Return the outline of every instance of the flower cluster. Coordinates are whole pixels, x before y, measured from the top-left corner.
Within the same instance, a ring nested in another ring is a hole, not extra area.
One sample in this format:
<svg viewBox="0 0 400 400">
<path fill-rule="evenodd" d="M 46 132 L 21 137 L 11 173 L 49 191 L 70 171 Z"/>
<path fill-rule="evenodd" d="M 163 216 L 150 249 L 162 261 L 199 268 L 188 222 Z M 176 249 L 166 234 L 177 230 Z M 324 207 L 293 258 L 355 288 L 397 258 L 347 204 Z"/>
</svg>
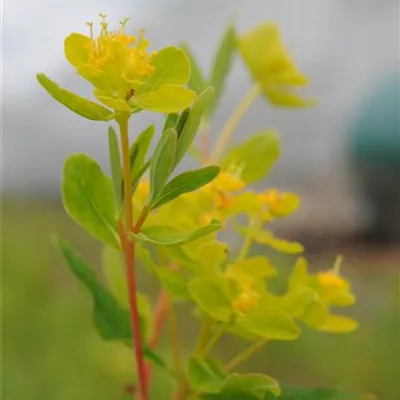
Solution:
<svg viewBox="0 0 400 400">
<path fill-rule="evenodd" d="M 100 98 L 105 94 L 111 94 L 122 100 L 128 100 L 143 78 L 149 76 L 155 72 L 155 68 L 152 64 L 152 57 L 156 54 L 147 52 L 149 43 L 144 36 L 144 32 L 140 31 L 138 37 L 126 34 L 125 29 L 128 19 L 121 21 L 119 29 L 113 32 L 109 30 L 105 15 L 102 15 L 101 30 L 99 36 L 95 38 L 93 23 L 88 23 L 90 30 L 90 36 L 74 33 L 68 36 L 65 41 L 65 54 L 68 60 L 77 70 L 78 74 L 85 78 L 97 89 L 97 93 Z"/>
</svg>

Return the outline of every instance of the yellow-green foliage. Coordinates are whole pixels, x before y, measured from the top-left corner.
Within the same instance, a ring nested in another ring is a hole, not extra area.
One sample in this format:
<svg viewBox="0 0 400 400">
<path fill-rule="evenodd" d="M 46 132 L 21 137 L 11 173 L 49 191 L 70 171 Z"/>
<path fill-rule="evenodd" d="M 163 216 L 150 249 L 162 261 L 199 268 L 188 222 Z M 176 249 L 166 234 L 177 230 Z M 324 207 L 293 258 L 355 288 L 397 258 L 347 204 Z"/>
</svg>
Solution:
<svg viewBox="0 0 400 400">
<path fill-rule="evenodd" d="M 135 348 L 138 388 L 141 400 L 147 400 L 149 368 L 144 359 L 161 367 L 178 379 L 178 391 L 175 399 L 264 399 L 269 395 L 280 395 L 281 389 L 275 379 L 263 374 L 237 374 L 230 371 L 269 340 L 296 340 L 301 333 L 302 323 L 324 332 L 345 333 L 355 330 L 358 324 L 349 318 L 333 312 L 332 308 L 351 306 L 355 300 L 349 284 L 340 274 L 340 258 L 333 267 L 316 273 L 309 273 L 302 244 L 274 236 L 273 221 L 288 217 L 298 209 L 300 200 L 297 194 L 270 188 L 255 192 L 250 185 L 267 177 L 281 153 L 277 133 L 268 130 L 257 133 L 238 145 L 230 146 L 231 136 L 246 111 L 259 96 L 265 97 L 271 105 L 282 107 L 305 107 L 315 103 L 292 93 L 293 88 L 307 85 L 308 79 L 296 66 L 286 52 L 275 24 L 265 23 L 240 37 L 233 26 L 228 27 L 217 53 L 209 82 L 203 76 L 192 55 L 177 47 L 167 47 L 154 52 L 148 52 L 149 44 L 141 31 L 138 38 L 125 32 L 127 20 L 122 21 L 118 31 L 109 30 L 105 16 L 101 16 L 101 32 L 96 38 L 92 23 L 89 36 L 73 33 L 65 39 L 65 55 L 78 74 L 93 85 L 95 97 L 101 104 L 90 101 L 62 88 L 42 74 L 38 74 L 38 81 L 54 99 L 85 118 L 100 121 L 116 121 L 120 137 L 111 125 L 108 131 L 111 178 L 104 173 L 97 162 L 84 154 L 71 155 L 65 163 L 63 181 L 63 202 L 68 213 L 77 223 L 105 245 L 103 255 L 103 272 L 107 287 L 75 253 L 60 239 L 55 240 L 71 271 L 90 291 L 94 304 L 94 321 L 102 339 L 121 341 Z M 153 336 L 158 334 L 160 318 L 148 297 L 137 291 L 135 258 L 140 259 L 150 273 L 158 278 L 162 292 L 157 310 L 164 308 L 175 326 L 173 300 L 193 303 L 202 328 L 197 345 L 186 368 L 182 368 L 176 336 L 177 326 L 171 327 L 171 344 L 174 354 L 174 366 L 170 368 L 154 348 Z M 216 110 L 236 51 L 240 54 L 253 79 L 253 86 L 217 136 L 214 149 L 199 148 L 195 140 L 196 134 L 207 145 L 212 134 L 210 118 Z M 254 243 L 298 257 L 284 292 L 277 294 L 270 290 L 270 281 L 280 274 L 280 267 L 264 256 L 253 256 L 250 251 Z M 223 334 L 232 334 L 256 344 L 249 351 L 225 365 L 207 357 Z M 144 110 L 166 114 L 165 124 L 152 154 L 148 155 L 155 133 L 154 126 L 149 126 L 129 144 L 128 119 Z M 175 169 L 190 149 L 200 161 L 199 168 L 176 175 Z M 221 240 L 221 231 L 233 231 L 242 236 L 243 242 L 239 249 Z"/>
</svg>

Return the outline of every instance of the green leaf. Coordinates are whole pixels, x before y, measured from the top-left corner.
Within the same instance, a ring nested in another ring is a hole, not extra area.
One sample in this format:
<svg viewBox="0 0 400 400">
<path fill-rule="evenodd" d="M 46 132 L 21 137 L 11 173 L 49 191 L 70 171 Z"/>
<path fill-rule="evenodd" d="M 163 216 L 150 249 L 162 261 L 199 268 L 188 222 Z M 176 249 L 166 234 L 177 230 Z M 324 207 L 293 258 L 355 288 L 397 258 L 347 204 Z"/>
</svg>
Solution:
<svg viewBox="0 0 400 400">
<path fill-rule="evenodd" d="M 208 393 L 219 392 L 223 386 L 226 379 L 227 375 L 222 369 L 222 368 L 215 360 L 207 358 L 208 359 L 190 358 L 188 368 L 188 377 L 191 387 L 195 391 L 199 391 Z"/>
<path fill-rule="evenodd" d="M 177 113 L 169 113 L 167 117 L 164 124 L 163 131 L 165 131 L 169 129 L 170 128 L 177 129 L 178 119 L 179 121 L 180 115 Z"/>
<path fill-rule="evenodd" d="M 306 308 L 304 312 L 301 316 L 302 321 L 312 328 L 318 329 L 324 324 L 327 319 L 329 314 L 326 306 L 321 300 L 318 296 L 315 296 L 310 303 Z"/>
<path fill-rule="evenodd" d="M 182 43 L 181 46 L 185 52 L 189 59 L 191 67 L 191 75 L 188 84 L 189 87 L 199 93 L 207 86 L 206 80 L 205 80 L 196 60 L 191 51 L 186 43 Z"/>
<path fill-rule="evenodd" d="M 228 323 L 231 319 L 233 310 L 232 311 L 231 302 L 228 295 L 224 289 L 228 283 L 227 278 L 221 277 L 217 278 L 196 278 L 189 283 L 189 290 L 194 300 L 200 309 L 215 320 Z"/>
<path fill-rule="evenodd" d="M 119 251 L 108 246 L 103 249 L 102 256 L 102 270 L 108 286 L 111 291 L 112 295 L 116 298 L 120 305 L 129 310 L 129 300 L 127 283 L 126 279 L 125 266 L 123 260 L 123 254 Z M 142 330 L 145 337 L 148 337 L 152 330 L 152 309 L 148 297 L 140 292 L 136 292 L 139 312 L 143 325 Z"/>
<path fill-rule="evenodd" d="M 186 87 L 174 84 L 165 84 L 153 91 L 146 93 L 133 96 L 129 103 L 132 106 L 137 108 L 155 112 L 168 113 L 176 113 L 181 111 L 190 106 L 196 98 L 196 93 Z"/>
<path fill-rule="evenodd" d="M 134 184 L 132 186 L 132 190 L 134 193 L 136 189 L 139 182 L 141 178 L 149 168 L 151 165 L 151 158 L 145 162 L 142 167 L 135 176 L 132 176 L 132 182 L 134 182 Z"/>
<path fill-rule="evenodd" d="M 237 40 L 235 29 L 233 25 L 229 25 L 224 34 L 222 39 L 214 61 L 211 75 L 210 86 L 215 90 L 207 108 L 206 114 L 209 119 L 214 113 L 223 94 L 227 77 L 231 69 L 233 57 L 237 46 L 236 44 Z"/>
<path fill-rule="evenodd" d="M 146 156 L 152 141 L 154 134 L 155 129 L 154 125 L 150 125 L 139 135 L 133 143 L 130 150 L 131 171 L 132 179 L 132 184 L 135 185 L 136 181 L 141 177 L 140 173 L 145 163 Z"/>
<path fill-rule="evenodd" d="M 278 382 L 273 378 L 267 375 L 254 373 L 241 375 L 236 373 L 229 375 L 229 376 L 224 383 L 220 392 L 216 394 L 208 394 L 202 397 L 203 399 L 212 400 L 264 400 L 266 396 L 270 393 L 274 395 L 279 395 L 280 389 Z"/>
<path fill-rule="evenodd" d="M 74 112 L 89 120 L 102 121 L 107 121 L 114 118 L 114 113 L 108 109 L 85 98 L 79 96 L 61 87 L 42 73 L 38 73 L 36 76 L 38 81 L 45 90 L 56 100 Z"/>
<path fill-rule="evenodd" d="M 117 207 L 122 203 L 122 193 L 121 189 L 122 177 L 121 160 L 120 155 L 117 135 L 113 127 L 110 126 L 108 130 L 109 155 L 112 179 L 114 190 Z"/>
<path fill-rule="evenodd" d="M 177 126 L 176 128 L 178 135 L 178 140 L 181 135 L 188 119 L 190 114 L 191 109 L 189 108 L 187 108 L 181 113 L 177 122 Z"/>
<path fill-rule="evenodd" d="M 180 244 L 188 243 L 202 237 L 215 232 L 221 229 L 222 225 L 219 221 L 213 219 L 209 225 L 201 227 L 194 231 L 188 232 L 166 225 L 155 225 L 142 228 L 139 234 L 129 233 L 129 234 L 138 240 L 158 245 L 169 246 Z"/>
<path fill-rule="evenodd" d="M 164 132 L 158 142 L 153 154 L 150 167 L 150 205 L 154 202 L 162 192 L 172 171 L 174 165 L 176 152 L 177 140 L 177 132 L 173 129 L 169 129 Z"/>
<path fill-rule="evenodd" d="M 80 281 L 87 287 L 92 296 L 94 304 L 94 323 L 101 337 L 106 341 L 115 340 L 131 343 L 132 339 L 130 316 L 128 310 L 121 308 L 117 301 L 99 282 L 94 273 L 70 247 L 60 239 L 56 237 L 53 240 L 54 245 L 61 253 L 71 271 L 76 277 Z M 149 349 L 147 347 L 144 351 L 144 356 L 149 360 L 161 367 L 165 368 L 166 364 L 159 356 Z M 146 321 L 140 316 L 142 329 L 144 329 Z"/>
<path fill-rule="evenodd" d="M 241 144 L 237 146 L 232 147 L 227 154 L 222 160 L 221 163 L 221 168 L 228 168 L 234 165 L 239 167 L 242 171 L 241 178 L 247 183 L 252 183 L 258 181 L 266 176 L 274 165 L 280 154 L 280 146 L 276 133 L 269 131 L 263 131 L 253 136 Z"/>
<path fill-rule="evenodd" d="M 310 280 L 308 272 L 308 263 L 306 257 L 299 257 L 297 260 L 292 272 L 290 274 L 288 280 L 288 291 L 290 292 L 300 288 L 304 286 L 308 286 Z"/>
<path fill-rule="evenodd" d="M 173 46 L 169 46 L 158 51 L 156 55 L 152 57 L 152 63 L 155 67 L 155 73 L 145 79 L 142 85 L 138 88 L 137 93 L 139 94 L 153 92 L 167 84 L 180 85 L 185 85 L 188 81 L 190 77 L 190 62 L 184 50 Z"/>
<path fill-rule="evenodd" d="M 120 305 L 126 307 L 124 308 L 129 308 L 129 303 L 128 290 L 126 281 L 125 270 L 125 266 L 123 260 L 123 254 L 119 251 L 109 246 L 105 246 L 102 252 L 102 271 L 110 289 L 113 295 L 118 301 Z"/>
<path fill-rule="evenodd" d="M 262 256 L 255 256 L 249 258 L 237 261 L 232 264 L 228 266 L 227 273 L 231 276 L 238 276 L 245 275 L 250 276 L 255 279 L 261 279 L 265 277 L 277 276 L 277 270 L 266 257 Z"/>
<path fill-rule="evenodd" d="M 131 108 L 126 101 L 122 99 L 115 95 L 112 95 L 107 92 L 103 91 L 99 89 L 95 89 L 94 92 L 95 97 L 102 103 L 108 107 L 113 109 L 113 110 L 122 112 L 131 114 Z"/>
<path fill-rule="evenodd" d="M 109 177 L 105 175 L 96 161 L 84 154 L 76 154 L 69 157 L 64 164 L 64 170 L 62 186 L 62 194 L 64 207 L 70 216 L 80 225 L 96 238 L 116 248 L 119 248 L 119 241 L 116 224 L 116 213 L 112 181 Z"/>
<path fill-rule="evenodd" d="M 156 273 L 163 287 L 173 296 L 178 299 L 184 300 L 188 300 L 191 298 L 190 294 L 188 290 L 188 280 L 178 271 L 174 269 L 168 268 L 162 267 L 164 268 L 157 268 Z"/>
<path fill-rule="evenodd" d="M 191 145 L 196 135 L 202 120 L 203 113 L 209 102 L 211 98 L 213 93 L 213 88 L 209 87 L 204 89 L 195 102 L 190 111 L 189 115 L 181 133 L 178 140 L 176 156 L 175 165 L 178 165 L 180 161 L 181 161 Z"/>
<path fill-rule="evenodd" d="M 183 194 L 194 191 L 209 183 L 216 178 L 219 173 L 220 169 L 218 166 L 208 166 L 199 169 L 185 172 L 172 179 L 165 187 L 160 195 L 150 207 L 154 209 L 173 200 Z"/>
<path fill-rule="evenodd" d="M 128 310 L 122 308 L 115 299 L 99 282 L 93 271 L 80 259 L 72 249 L 58 238 L 54 240 L 54 244 L 61 253 L 71 271 L 76 277 L 80 281 L 85 285 L 90 292 L 92 296 L 94 304 L 94 323 L 101 337 L 105 340 L 130 340 L 132 336 L 131 331 L 130 318 Z"/>
<path fill-rule="evenodd" d="M 238 317 L 236 321 L 239 326 L 251 333 L 267 339 L 282 340 L 293 340 L 297 338 L 300 332 L 297 326 L 290 317 L 281 310 L 277 308 L 261 308 L 251 310 L 243 316 Z"/>
<path fill-rule="evenodd" d="M 277 396 L 271 393 L 266 396 L 265 400 L 361 400 L 364 398 L 360 395 L 345 393 L 333 389 L 317 388 L 297 388 L 290 386 L 282 385 L 282 391 L 280 396 Z"/>
</svg>

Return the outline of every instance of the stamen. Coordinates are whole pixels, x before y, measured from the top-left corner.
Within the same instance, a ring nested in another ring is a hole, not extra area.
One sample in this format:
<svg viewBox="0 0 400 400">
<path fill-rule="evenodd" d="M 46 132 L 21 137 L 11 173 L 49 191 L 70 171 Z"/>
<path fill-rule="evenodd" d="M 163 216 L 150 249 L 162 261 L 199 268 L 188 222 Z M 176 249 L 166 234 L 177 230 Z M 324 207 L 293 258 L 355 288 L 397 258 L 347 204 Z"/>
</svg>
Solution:
<svg viewBox="0 0 400 400">
<path fill-rule="evenodd" d="M 94 33 L 93 26 L 93 22 L 86 22 L 86 24 L 89 28 L 90 32 L 90 37 L 93 41 L 94 39 Z"/>
<path fill-rule="evenodd" d="M 131 18 L 128 17 L 124 18 L 124 19 L 120 21 L 120 32 L 124 32 L 124 30 L 126 26 L 127 23 L 130 19 Z"/>
</svg>

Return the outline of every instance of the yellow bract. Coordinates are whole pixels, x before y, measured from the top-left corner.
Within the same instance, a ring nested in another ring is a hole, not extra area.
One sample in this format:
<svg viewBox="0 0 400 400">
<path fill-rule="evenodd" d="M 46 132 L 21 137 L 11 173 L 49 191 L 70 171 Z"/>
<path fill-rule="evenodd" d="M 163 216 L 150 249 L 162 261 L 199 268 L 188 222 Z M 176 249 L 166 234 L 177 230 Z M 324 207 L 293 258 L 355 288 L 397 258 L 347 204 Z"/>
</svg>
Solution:
<svg viewBox="0 0 400 400">
<path fill-rule="evenodd" d="M 90 36 L 74 33 L 68 36 L 65 41 L 65 55 L 69 62 L 77 68 L 77 72 L 91 83 L 101 92 L 114 95 L 126 101 L 133 95 L 135 87 L 139 84 L 142 79 L 151 75 L 155 72 L 155 68 L 152 64 L 153 53 L 148 53 L 149 42 L 144 37 L 144 32 L 140 31 L 138 37 L 125 34 L 125 26 L 128 19 L 122 21 L 117 31 L 109 31 L 105 16 L 102 16 L 101 29 L 100 35 L 96 38 L 93 31 L 93 24 L 89 22 Z"/>
<path fill-rule="evenodd" d="M 280 192 L 275 189 L 270 189 L 265 192 L 258 195 L 258 200 L 263 204 L 267 205 L 267 211 L 271 217 L 285 217 L 289 215 L 295 211 L 299 207 L 300 201 L 299 196 L 294 193 L 290 193 Z"/>
<path fill-rule="evenodd" d="M 260 294 L 253 290 L 250 285 L 242 285 L 242 291 L 235 301 L 234 301 L 232 305 L 234 309 L 244 314 L 248 312 L 249 310 L 257 308 L 259 301 L 261 297 Z"/>
<path fill-rule="evenodd" d="M 300 72 L 287 53 L 283 45 L 278 28 L 274 23 L 264 23 L 245 34 L 239 42 L 239 50 L 244 61 L 250 70 L 254 79 L 260 86 L 262 92 L 273 105 L 282 106 L 302 107 L 311 105 L 315 103 L 314 101 L 305 100 L 293 93 L 289 91 L 291 87 L 304 86 L 308 85 L 308 78 Z"/>
<path fill-rule="evenodd" d="M 328 289 L 335 288 L 339 288 L 343 287 L 346 283 L 346 281 L 339 275 L 336 272 L 332 271 L 324 271 L 326 272 L 321 272 L 317 274 L 317 279 L 321 286 Z"/>
<path fill-rule="evenodd" d="M 221 171 L 215 180 L 209 184 L 203 187 L 203 190 L 208 191 L 213 191 L 228 192 L 228 193 L 237 191 L 241 190 L 245 187 L 245 183 L 236 175 L 225 171 Z"/>
</svg>

